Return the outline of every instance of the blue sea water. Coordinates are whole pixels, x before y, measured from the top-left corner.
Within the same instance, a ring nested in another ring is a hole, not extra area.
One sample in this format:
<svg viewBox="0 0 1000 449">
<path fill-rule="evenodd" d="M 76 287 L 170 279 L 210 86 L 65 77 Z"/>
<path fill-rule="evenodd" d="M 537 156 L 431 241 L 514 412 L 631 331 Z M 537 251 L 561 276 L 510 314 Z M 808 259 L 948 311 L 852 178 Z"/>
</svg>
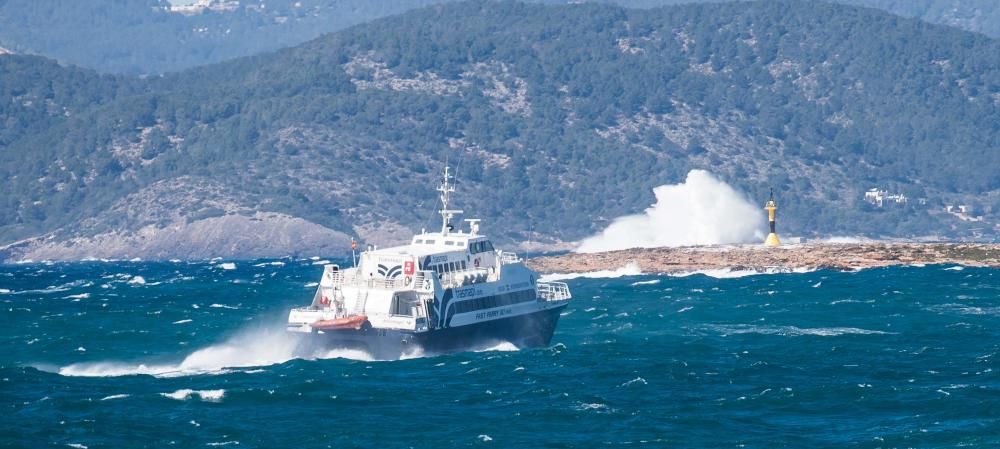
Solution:
<svg viewBox="0 0 1000 449">
<path fill-rule="evenodd" d="M 450 355 L 417 354 L 398 361 L 372 361 L 363 353 L 343 350 L 302 354 L 282 328 L 287 308 L 308 302 L 322 268 L 310 260 L 285 259 L 247 262 L 94 262 L 0 266 L 0 447 L 482 447 L 1000 447 L 1000 270 L 944 266 L 882 268 L 851 272 L 826 271 L 719 278 L 699 274 L 683 277 L 649 275 L 568 280 L 576 298 L 564 313 L 550 348 L 518 350 L 508 343 Z"/>
</svg>

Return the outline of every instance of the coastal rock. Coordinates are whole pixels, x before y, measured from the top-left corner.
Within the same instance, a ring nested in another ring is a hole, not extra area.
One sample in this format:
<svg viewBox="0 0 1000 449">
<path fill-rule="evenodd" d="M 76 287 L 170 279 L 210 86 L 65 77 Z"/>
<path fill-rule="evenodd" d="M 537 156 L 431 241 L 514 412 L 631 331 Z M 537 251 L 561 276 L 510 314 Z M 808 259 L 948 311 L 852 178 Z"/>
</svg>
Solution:
<svg viewBox="0 0 1000 449">
<path fill-rule="evenodd" d="M 528 265 L 541 273 L 578 273 L 617 269 L 629 263 L 637 264 L 644 273 L 681 273 L 706 270 L 730 269 L 766 272 L 811 269 L 851 270 L 895 265 L 951 263 L 972 266 L 1000 267 L 1000 244 L 948 243 L 895 243 L 871 242 L 867 243 L 815 243 L 785 246 L 774 248 L 757 245 L 722 245 L 672 248 L 634 249 L 608 252 L 584 254 L 575 253 L 531 259 Z"/>
</svg>

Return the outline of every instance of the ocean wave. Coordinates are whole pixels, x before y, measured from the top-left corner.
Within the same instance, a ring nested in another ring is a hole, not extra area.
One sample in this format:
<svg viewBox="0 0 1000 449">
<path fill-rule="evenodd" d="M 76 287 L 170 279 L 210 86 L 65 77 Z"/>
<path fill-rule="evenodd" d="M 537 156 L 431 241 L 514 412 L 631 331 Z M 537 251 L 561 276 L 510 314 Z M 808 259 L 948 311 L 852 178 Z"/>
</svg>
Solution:
<svg viewBox="0 0 1000 449">
<path fill-rule="evenodd" d="M 144 277 L 140 276 L 133 276 L 128 282 L 129 284 L 138 285 L 142 285 L 146 284 L 146 281 Z"/>
<path fill-rule="evenodd" d="M 226 262 L 228 263 L 222 263 L 217 265 L 216 267 L 223 270 L 235 270 L 236 268 L 236 264 L 231 262 Z"/>
<path fill-rule="evenodd" d="M 224 304 L 212 304 L 208 306 L 214 309 L 224 309 L 239 310 L 239 306 L 228 306 Z"/>
<path fill-rule="evenodd" d="M 180 363 L 157 363 L 109 361 L 75 363 L 58 369 L 57 373 L 64 376 L 83 377 L 111 377 L 141 375 L 146 375 L 165 378 L 198 375 L 214 375 L 230 373 L 232 369 L 268 366 L 284 363 L 294 359 L 316 360 L 337 358 L 364 361 L 375 361 L 368 353 L 359 350 L 341 349 L 308 350 L 303 348 L 299 338 L 282 330 L 255 330 L 242 333 L 222 343 L 209 346 L 189 354 Z M 409 356 L 420 357 L 423 353 Z"/>
<path fill-rule="evenodd" d="M 506 341 L 496 342 L 496 343 L 487 345 L 473 350 L 473 352 L 490 352 L 494 351 L 505 352 L 512 352 L 521 350 L 517 346 L 512 343 Z"/>
<path fill-rule="evenodd" d="M 630 286 L 652 285 L 654 285 L 659 283 L 662 281 L 659 279 L 652 279 L 654 280 L 643 281 L 639 281 L 631 283 Z"/>
<path fill-rule="evenodd" d="M 216 402 L 221 401 L 225 394 L 225 389 L 209 390 L 203 390 L 181 389 L 170 393 L 160 393 L 162 396 L 177 400 L 186 400 L 191 398 L 194 396 L 198 396 L 202 401 Z"/>
<path fill-rule="evenodd" d="M 214 303 L 209 306 L 211 308 L 222 308 L 236 310 L 240 309 L 240 307 L 236 306 L 231 306 L 222 304 Z"/>
<path fill-rule="evenodd" d="M 601 270 L 589 272 L 575 273 L 552 273 L 541 276 L 539 280 L 547 282 L 581 278 L 618 278 L 626 276 L 634 276 L 642 274 L 641 268 L 634 261 L 614 270 Z"/>
<path fill-rule="evenodd" d="M 942 313 L 955 313 L 963 315 L 979 315 L 1000 316 L 1000 306 L 985 307 L 975 306 L 957 303 L 950 303 L 929 307 L 925 310 Z"/>
<path fill-rule="evenodd" d="M 109 395 L 99 400 L 104 401 L 105 401 L 117 399 L 121 399 L 126 398 L 130 396 L 129 394 L 116 394 L 112 395 Z"/>
<path fill-rule="evenodd" d="M 800 267 L 795 268 L 775 267 L 766 267 L 758 269 L 737 269 L 727 268 L 689 271 L 687 272 L 669 273 L 668 275 L 672 277 L 686 277 L 694 275 L 702 275 L 719 279 L 729 279 L 740 278 L 749 276 L 779 274 L 803 274 L 816 271 L 816 268 Z"/>
<path fill-rule="evenodd" d="M 709 329 L 720 333 L 724 336 L 730 335 L 747 334 L 754 334 L 788 336 L 830 336 L 853 335 L 885 335 L 893 333 L 882 331 L 848 327 L 801 328 L 793 326 L 766 326 L 744 325 L 717 325 L 708 327 Z"/>
</svg>

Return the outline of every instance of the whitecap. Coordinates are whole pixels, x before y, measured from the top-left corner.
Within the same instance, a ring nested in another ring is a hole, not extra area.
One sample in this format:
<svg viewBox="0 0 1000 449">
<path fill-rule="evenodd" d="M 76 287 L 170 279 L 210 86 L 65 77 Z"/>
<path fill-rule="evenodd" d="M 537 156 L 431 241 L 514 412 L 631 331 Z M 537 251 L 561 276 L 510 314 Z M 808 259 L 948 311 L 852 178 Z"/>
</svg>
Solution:
<svg viewBox="0 0 1000 449">
<path fill-rule="evenodd" d="M 936 306 L 928 307 L 927 310 L 938 312 L 951 312 L 966 315 L 991 315 L 995 316 L 1000 315 L 1000 306 L 986 307 L 981 307 L 962 304 L 950 303 Z"/>
<path fill-rule="evenodd" d="M 146 284 L 146 280 L 141 276 L 136 275 L 138 276 L 134 276 L 127 282 L 130 284 L 138 285 L 142 285 Z"/>
<path fill-rule="evenodd" d="M 319 285 L 318 282 L 310 282 L 306 284 L 305 283 L 305 288 L 311 288 L 316 287 Z"/>
<path fill-rule="evenodd" d="M 601 270 L 589 272 L 575 273 L 552 273 L 543 275 L 539 280 L 545 282 L 556 281 L 580 278 L 618 278 L 628 276 L 642 275 L 641 267 L 635 262 L 629 262 L 629 263 L 615 270 Z"/>
<path fill-rule="evenodd" d="M 325 260 L 319 260 L 312 263 L 312 265 L 323 265 L 330 264 L 330 262 L 331 261 L 323 259 Z"/>
<path fill-rule="evenodd" d="M 964 267 L 962 266 L 954 266 L 946 268 L 943 270 L 950 271 L 960 271 L 964 270 Z"/>
<path fill-rule="evenodd" d="M 488 442 L 493 440 L 493 438 L 488 435 L 484 434 L 480 434 L 477 438 L 484 442 Z"/>
<path fill-rule="evenodd" d="M 192 319 L 184 319 L 173 322 L 172 324 L 184 324 L 189 323 L 193 321 Z"/>
<path fill-rule="evenodd" d="M 6 289 L 0 289 L 0 294 L 8 294 L 12 293 L 12 290 Z"/>
<path fill-rule="evenodd" d="M 274 261 L 272 262 L 266 262 L 260 263 L 253 265 L 256 267 L 277 266 L 284 266 L 285 262 L 278 261 Z"/>
<path fill-rule="evenodd" d="M 801 328 L 793 326 L 765 326 L 743 325 L 717 325 L 708 327 L 711 329 L 720 332 L 724 336 L 730 335 L 747 334 L 777 335 L 784 336 L 830 336 L 853 335 L 886 335 L 892 333 L 882 331 L 848 327 Z"/>
<path fill-rule="evenodd" d="M 225 262 L 227 263 L 222 263 L 218 265 L 217 264 L 217 268 L 224 270 L 235 270 L 236 268 L 236 264 L 231 262 Z"/>
<path fill-rule="evenodd" d="M 620 388 L 638 384 L 645 385 L 649 384 L 648 383 L 644 378 L 641 377 L 637 377 L 624 383 L 618 386 L 620 387 Z"/>
<path fill-rule="evenodd" d="M 68 443 L 67 446 L 72 448 L 79 449 L 88 449 L 88 446 L 78 443 Z"/>
<path fill-rule="evenodd" d="M 241 307 L 235 306 L 231 306 L 222 304 L 214 303 L 208 307 L 215 308 L 235 309 L 239 309 Z"/>
<path fill-rule="evenodd" d="M 490 345 L 474 349 L 474 352 L 487 352 L 491 351 L 508 352 L 518 351 L 520 350 L 517 346 L 512 343 L 506 341 L 502 341 Z"/>
<path fill-rule="evenodd" d="M 99 400 L 103 401 L 126 398 L 130 396 L 129 394 L 113 394 L 115 395 L 110 395 L 105 397 Z"/>
<path fill-rule="evenodd" d="M 234 440 L 233 441 L 215 442 L 211 442 L 205 444 L 208 446 L 219 446 L 236 445 L 240 445 L 239 441 Z"/>
<path fill-rule="evenodd" d="M 181 389 L 170 393 L 160 393 L 162 396 L 177 400 L 186 400 L 194 396 L 198 396 L 202 401 L 216 402 L 220 401 L 225 394 L 225 389 L 209 390 L 203 390 Z"/>
<path fill-rule="evenodd" d="M 662 282 L 658 279 L 654 279 L 654 280 L 643 281 L 639 281 L 631 283 L 630 286 L 650 285 L 654 285 L 659 283 Z"/>
<path fill-rule="evenodd" d="M 76 300 L 82 299 L 86 299 L 90 297 L 90 293 L 80 293 L 82 294 L 69 295 L 64 298 L 67 299 L 78 299 Z"/>
<path fill-rule="evenodd" d="M 735 270 L 731 268 L 711 269 L 672 273 L 668 273 L 669 276 L 676 277 L 686 277 L 698 274 L 718 279 L 729 279 L 760 275 L 781 274 L 801 274 L 813 272 L 816 269 L 805 267 L 790 268 L 784 267 L 760 267 L 762 268 L 744 269 L 739 269 Z"/>
</svg>

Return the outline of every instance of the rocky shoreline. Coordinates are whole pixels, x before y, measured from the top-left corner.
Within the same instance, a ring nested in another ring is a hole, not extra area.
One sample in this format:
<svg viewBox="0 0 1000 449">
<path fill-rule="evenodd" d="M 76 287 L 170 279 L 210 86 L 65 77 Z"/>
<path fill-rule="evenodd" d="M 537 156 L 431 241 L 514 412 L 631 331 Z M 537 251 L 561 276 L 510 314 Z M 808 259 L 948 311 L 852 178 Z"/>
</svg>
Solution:
<svg viewBox="0 0 1000 449">
<path fill-rule="evenodd" d="M 767 247 L 760 245 L 726 245 L 668 248 L 632 249 L 598 253 L 577 253 L 533 258 L 527 264 L 541 273 L 580 273 L 618 269 L 630 265 L 636 266 L 644 273 L 680 273 L 709 270 L 743 270 L 765 272 L 807 270 L 817 269 L 852 270 L 898 265 L 939 264 L 957 264 L 971 266 L 1000 267 L 1000 244 L 962 243 L 901 243 L 868 242 L 864 243 L 814 243 Z"/>
</svg>

